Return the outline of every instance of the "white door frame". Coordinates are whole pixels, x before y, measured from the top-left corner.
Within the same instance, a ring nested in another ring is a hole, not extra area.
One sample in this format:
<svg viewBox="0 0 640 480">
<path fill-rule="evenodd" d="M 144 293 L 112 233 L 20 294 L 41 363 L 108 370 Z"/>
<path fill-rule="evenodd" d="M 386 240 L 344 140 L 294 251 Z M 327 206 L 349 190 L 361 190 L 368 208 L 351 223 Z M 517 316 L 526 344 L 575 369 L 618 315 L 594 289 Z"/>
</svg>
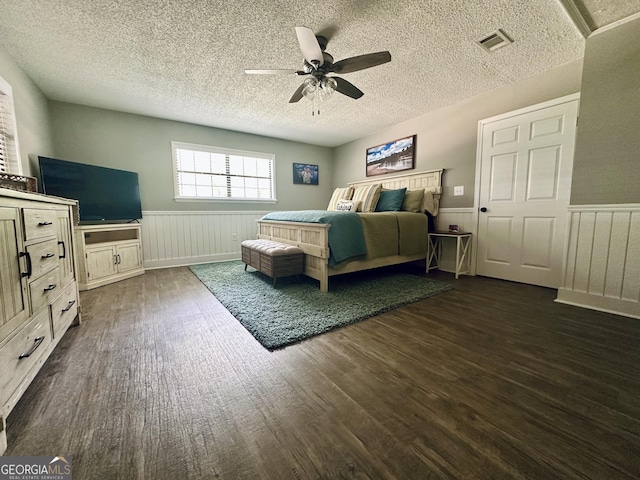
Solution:
<svg viewBox="0 0 640 480">
<path fill-rule="evenodd" d="M 475 227 L 475 234 L 472 241 L 471 275 L 476 275 L 478 242 L 479 221 L 481 169 L 483 144 L 482 144 L 485 125 L 497 121 L 558 105 L 571 102 L 580 99 L 580 92 L 572 94 L 547 101 L 484 119 L 478 121 L 478 129 L 476 159 L 475 187 L 474 192 L 474 207 L 472 217 L 472 223 Z M 563 266 L 565 261 L 566 251 L 566 244 L 563 253 Z M 565 237 L 565 245 L 567 240 Z"/>
</svg>

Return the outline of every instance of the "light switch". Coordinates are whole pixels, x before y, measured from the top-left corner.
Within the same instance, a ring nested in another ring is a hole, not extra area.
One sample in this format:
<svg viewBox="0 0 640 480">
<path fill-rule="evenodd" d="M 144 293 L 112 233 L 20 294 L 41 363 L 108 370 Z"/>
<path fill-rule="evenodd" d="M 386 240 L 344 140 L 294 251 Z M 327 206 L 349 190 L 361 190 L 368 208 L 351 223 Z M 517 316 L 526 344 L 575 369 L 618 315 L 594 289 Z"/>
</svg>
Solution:
<svg viewBox="0 0 640 480">
<path fill-rule="evenodd" d="M 454 186 L 454 196 L 463 196 L 464 194 L 464 186 Z"/>
</svg>

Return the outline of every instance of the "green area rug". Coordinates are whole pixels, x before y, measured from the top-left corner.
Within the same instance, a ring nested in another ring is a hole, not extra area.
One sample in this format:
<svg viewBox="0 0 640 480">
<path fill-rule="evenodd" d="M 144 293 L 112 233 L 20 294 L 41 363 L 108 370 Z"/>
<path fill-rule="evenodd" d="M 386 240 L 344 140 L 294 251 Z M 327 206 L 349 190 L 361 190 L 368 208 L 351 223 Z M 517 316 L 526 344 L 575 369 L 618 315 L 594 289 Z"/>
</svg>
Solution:
<svg viewBox="0 0 640 480">
<path fill-rule="evenodd" d="M 418 276 L 381 269 L 331 277 L 329 293 L 320 293 L 318 282 L 301 274 L 299 284 L 294 277 L 279 278 L 275 287 L 270 278 L 250 267 L 245 272 L 243 261 L 232 261 L 192 266 L 191 270 L 240 323 L 266 348 L 275 349 L 350 324 L 451 289 L 450 284 Z"/>
</svg>

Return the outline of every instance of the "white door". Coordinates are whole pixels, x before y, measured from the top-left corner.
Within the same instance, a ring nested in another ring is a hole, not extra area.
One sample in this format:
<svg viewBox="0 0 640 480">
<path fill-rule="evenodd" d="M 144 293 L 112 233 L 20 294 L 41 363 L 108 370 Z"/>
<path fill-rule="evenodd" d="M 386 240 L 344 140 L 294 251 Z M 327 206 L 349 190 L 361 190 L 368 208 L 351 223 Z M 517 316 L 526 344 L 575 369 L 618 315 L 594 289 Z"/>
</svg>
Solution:
<svg viewBox="0 0 640 480">
<path fill-rule="evenodd" d="M 481 161 L 477 245 L 477 274 L 525 283 L 557 288 L 560 284 L 571 180 L 578 107 L 578 100 L 574 99 L 555 105 L 541 108 L 481 124 Z"/>
</svg>

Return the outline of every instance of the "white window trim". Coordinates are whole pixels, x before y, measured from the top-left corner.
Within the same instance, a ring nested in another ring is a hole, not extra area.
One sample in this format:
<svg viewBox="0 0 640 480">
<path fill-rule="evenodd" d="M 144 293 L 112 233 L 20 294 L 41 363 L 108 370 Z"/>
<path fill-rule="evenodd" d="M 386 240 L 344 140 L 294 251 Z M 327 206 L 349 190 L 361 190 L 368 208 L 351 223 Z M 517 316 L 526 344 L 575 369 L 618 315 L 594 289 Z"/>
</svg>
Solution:
<svg viewBox="0 0 640 480">
<path fill-rule="evenodd" d="M 171 143 L 171 154 L 173 173 L 174 195 L 174 201 L 179 202 L 203 202 L 226 203 L 277 203 L 276 186 L 276 166 L 275 155 L 262 152 L 257 152 L 205 145 L 173 141 Z M 268 199 L 252 198 L 205 197 L 191 197 L 179 195 L 178 176 L 176 150 L 180 148 L 224 154 L 228 155 L 249 156 L 271 160 L 272 164 L 271 175 L 273 198 Z"/>
<path fill-rule="evenodd" d="M 9 83 L 0 76 L 0 95 L 5 96 L 6 106 L 8 110 L 8 126 L 10 130 L 10 135 L 9 140 L 7 143 L 7 151 L 8 161 L 7 165 L 8 171 L 3 173 L 14 175 L 23 175 L 22 163 L 19 148 L 17 126 L 12 89 Z"/>
</svg>

